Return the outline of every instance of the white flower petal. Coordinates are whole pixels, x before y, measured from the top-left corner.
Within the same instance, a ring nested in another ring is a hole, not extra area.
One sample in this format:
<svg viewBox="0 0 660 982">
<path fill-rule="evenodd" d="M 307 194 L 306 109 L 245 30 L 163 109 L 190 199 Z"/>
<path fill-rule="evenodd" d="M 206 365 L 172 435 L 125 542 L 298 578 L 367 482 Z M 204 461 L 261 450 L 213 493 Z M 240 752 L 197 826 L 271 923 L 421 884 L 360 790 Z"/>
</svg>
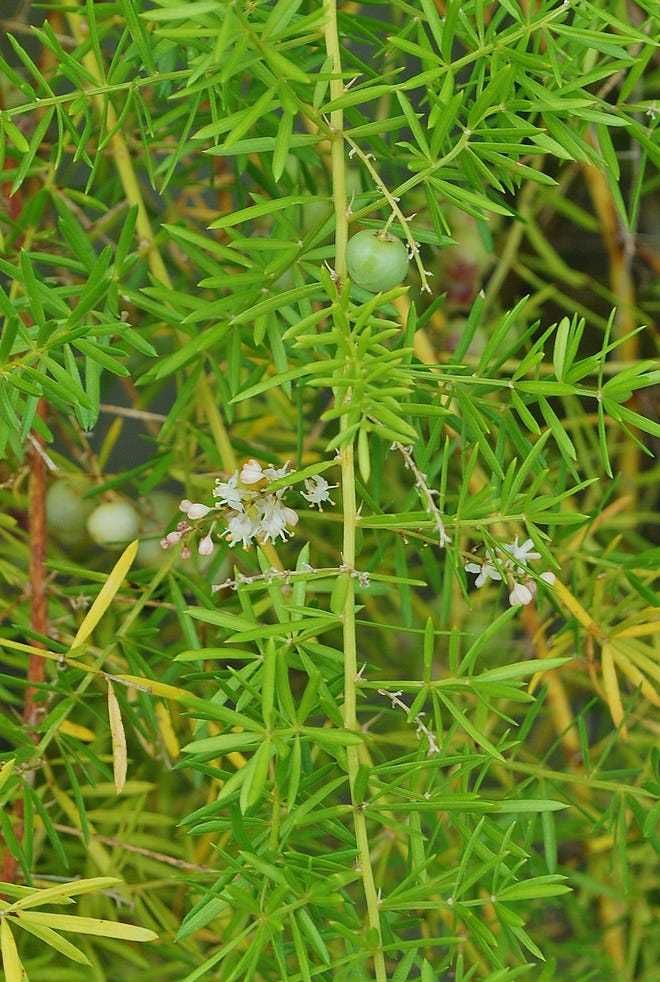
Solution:
<svg viewBox="0 0 660 982">
<path fill-rule="evenodd" d="M 210 513 L 212 509 L 202 503 L 192 503 L 189 508 L 187 514 L 189 519 L 194 520 L 200 519 L 205 517 Z"/>
<path fill-rule="evenodd" d="M 251 458 L 242 468 L 240 474 L 240 480 L 247 485 L 252 485 L 258 483 L 264 479 L 264 473 L 261 464 L 257 461 Z"/>
<path fill-rule="evenodd" d="M 532 601 L 533 596 L 529 589 L 522 584 L 516 584 L 509 595 L 509 601 L 512 606 L 523 605 L 527 605 Z"/>
</svg>

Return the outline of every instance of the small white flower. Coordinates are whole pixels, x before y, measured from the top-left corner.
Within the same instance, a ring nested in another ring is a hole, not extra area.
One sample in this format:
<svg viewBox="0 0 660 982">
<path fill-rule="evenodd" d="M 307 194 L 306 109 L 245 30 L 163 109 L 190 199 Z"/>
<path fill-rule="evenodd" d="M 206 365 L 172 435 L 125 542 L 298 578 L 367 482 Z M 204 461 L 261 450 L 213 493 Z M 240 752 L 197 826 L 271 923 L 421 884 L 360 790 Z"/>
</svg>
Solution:
<svg viewBox="0 0 660 982">
<path fill-rule="evenodd" d="M 187 514 L 189 519 L 194 520 L 204 518 L 213 510 L 208 506 L 201 503 L 192 503 L 188 509 Z"/>
<path fill-rule="evenodd" d="M 261 465 L 258 461 L 251 459 L 245 464 L 243 466 L 240 473 L 240 480 L 245 484 L 249 486 L 250 485 L 256 484 L 265 479 L 265 475 Z"/>
<path fill-rule="evenodd" d="M 522 584 L 516 584 L 509 595 L 509 601 L 512 606 L 522 605 L 525 606 L 532 602 L 533 595 L 529 588 Z"/>
<path fill-rule="evenodd" d="M 281 537 L 284 541 L 289 533 L 287 528 L 288 524 L 292 526 L 298 523 L 298 515 L 294 510 L 284 505 L 278 496 L 272 495 L 261 500 L 260 505 L 262 510 L 261 517 L 258 527 L 258 533 L 267 541 Z"/>
<path fill-rule="evenodd" d="M 540 579 L 549 585 L 553 585 L 556 581 L 556 577 L 554 573 L 550 571 L 546 571 L 540 574 Z"/>
<path fill-rule="evenodd" d="M 202 539 L 201 539 L 198 545 L 198 554 L 202 556 L 208 556 L 212 555 L 214 548 L 214 544 L 212 538 L 210 534 L 209 534 Z"/>
<path fill-rule="evenodd" d="M 221 504 L 238 511 L 243 511 L 243 500 L 247 494 L 238 485 L 239 474 L 237 470 L 226 482 L 217 481 L 213 491 L 213 495 Z"/>
<path fill-rule="evenodd" d="M 328 493 L 338 485 L 330 485 L 325 478 L 319 475 L 314 475 L 313 477 L 306 479 L 304 483 L 305 491 L 302 492 L 302 496 L 312 505 L 317 505 L 322 512 L 322 504 L 327 501 L 331 504 L 335 504 Z"/>
<path fill-rule="evenodd" d="M 530 560 L 541 558 L 540 553 L 533 551 L 533 541 L 530 537 L 521 545 L 518 544 L 518 537 L 516 537 L 513 543 L 506 544 L 502 547 L 518 564 L 525 565 Z"/>
<path fill-rule="evenodd" d="M 239 543 L 246 547 L 250 545 L 253 537 L 257 530 L 257 524 L 247 514 L 239 513 L 231 518 L 228 523 L 228 540 L 231 547 Z"/>
<path fill-rule="evenodd" d="M 179 510 L 187 515 L 189 510 L 193 503 L 188 499 L 182 499 L 179 505 Z"/>
<path fill-rule="evenodd" d="M 281 468 L 277 468 L 270 466 L 263 469 L 263 474 L 272 481 L 277 480 L 285 476 L 289 473 L 289 462 L 287 461 Z"/>
<path fill-rule="evenodd" d="M 478 574 L 475 581 L 475 587 L 480 588 L 486 584 L 488 580 L 501 581 L 502 577 L 494 565 L 486 560 L 481 565 L 473 562 L 468 562 L 464 567 L 465 570 L 473 574 Z"/>
</svg>

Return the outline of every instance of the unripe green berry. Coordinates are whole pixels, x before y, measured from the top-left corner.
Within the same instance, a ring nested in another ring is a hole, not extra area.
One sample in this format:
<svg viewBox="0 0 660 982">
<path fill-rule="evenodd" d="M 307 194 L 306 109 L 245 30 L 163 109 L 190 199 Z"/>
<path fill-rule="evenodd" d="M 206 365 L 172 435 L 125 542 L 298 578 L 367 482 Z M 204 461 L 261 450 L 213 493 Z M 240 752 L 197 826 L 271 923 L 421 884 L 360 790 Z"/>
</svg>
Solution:
<svg viewBox="0 0 660 982">
<path fill-rule="evenodd" d="M 161 491 L 155 491 L 139 501 L 139 510 L 141 518 L 141 530 L 147 532 L 156 531 L 162 531 L 179 512 L 179 498 L 169 492 Z"/>
<path fill-rule="evenodd" d="M 302 206 L 302 222 L 303 230 L 306 232 L 319 228 L 333 213 L 333 206 L 331 202 L 326 200 L 311 200 Z"/>
<path fill-rule="evenodd" d="M 87 541 L 86 521 L 94 508 L 94 503 L 90 500 L 84 500 L 82 496 L 89 486 L 84 480 L 72 476 L 56 480 L 49 488 L 46 497 L 46 506 L 47 524 L 50 531 L 62 544 L 70 548 L 75 548 Z"/>
<path fill-rule="evenodd" d="M 91 538 L 99 545 L 110 548 L 118 548 L 137 537 L 139 532 L 139 517 L 134 507 L 127 501 L 113 501 L 101 504 L 92 513 L 87 522 L 87 529 Z"/>
<path fill-rule="evenodd" d="M 178 501 L 174 496 L 166 492 L 156 491 L 140 502 L 141 538 L 136 557 L 136 563 L 142 567 L 154 567 L 159 566 L 168 559 L 168 555 L 161 546 L 160 542 L 166 528 L 178 511 Z"/>
<path fill-rule="evenodd" d="M 347 265 L 350 278 L 358 286 L 370 292 L 375 293 L 386 291 L 400 284 L 407 275 L 409 262 L 406 248 L 400 240 L 389 234 L 370 229 L 366 229 L 359 232 L 349 240 L 347 251 Z"/>
</svg>

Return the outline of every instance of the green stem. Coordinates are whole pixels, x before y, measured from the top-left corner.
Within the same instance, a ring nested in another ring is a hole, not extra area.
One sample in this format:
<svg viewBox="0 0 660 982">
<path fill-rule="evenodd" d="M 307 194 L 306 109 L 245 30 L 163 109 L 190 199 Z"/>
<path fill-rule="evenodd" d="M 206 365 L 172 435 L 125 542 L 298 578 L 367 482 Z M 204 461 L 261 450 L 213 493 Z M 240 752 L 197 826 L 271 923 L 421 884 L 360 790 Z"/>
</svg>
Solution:
<svg viewBox="0 0 660 982">
<path fill-rule="evenodd" d="M 343 618 L 344 690 L 343 722 L 346 729 L 357 730 L 357 648 L 354 583 L 351 573 L 355 566 L 357 516 L 353 441 L 349 440 L 341 449 L 341 480 L 343 523 L 343 543 L 342 558 L 349 571 L 345 573 L 346 586 Z M 366 819 L 360 802 L 356 800 L 355 785 L 360 763 L 357 747 L 347 747 L 347 761 L 357 847 L 369 927 L 377 937 L 377 946 L 373 955 L 376 982 L 385 982 L 387 975 L 382 945 L 378 897 L 373 874 Z M 346 250 L 348 238 L 348 220 L 346 186 L 346 164 L 345 159 L 342 110 L 334 110 L 331 115 L 332 142 L 331 155 L 334 204 L 335 210 L 335 270 L 340 284 L 347 277 Z M 336 0 L 325 0 L 325 41 L 333 77 L 330 84 L 331 100 L 339 99 L 345 90 L 341 76 L 341 57 L 337 23 Z M 345 414 L 341 420 L 341 428 L 344 432 L 349 423 Z"/>
<path fill-rule="evenodd" d="M 340 281 L 344 280 L 347 274 L 346 261 L 346 249 L 348 237 L 348 223 L 343 125 L 343 110 L 337 109 L 331 112 L 330 120 L 332 133 L 331 154 L 334 206 L 335 212 L 335 270 Z M 341 57 L 337 23 L 337 12 L 335 0 L 325 0 L 325 40 L 327 53 L 331 63 L 330 68 L 333 77 L 330 82 L 330 96 L 333 101 L 341 97 L 345 91 L 341 74 Z"/>
</svg>

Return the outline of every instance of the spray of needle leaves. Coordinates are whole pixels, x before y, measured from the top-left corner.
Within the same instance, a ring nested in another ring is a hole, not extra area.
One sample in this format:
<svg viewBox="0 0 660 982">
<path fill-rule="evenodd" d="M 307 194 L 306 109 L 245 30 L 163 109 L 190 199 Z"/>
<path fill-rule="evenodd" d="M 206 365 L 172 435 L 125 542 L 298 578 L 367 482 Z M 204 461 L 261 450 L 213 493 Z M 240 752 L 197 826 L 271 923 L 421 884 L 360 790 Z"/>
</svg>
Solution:
<svg viewBox="0 0 660 982">
<path fill-rule="evenodd" d="M 651 322 L 657 307 L 656 8 L 647 0 L 394 1 L 379 5 L 322 0 L 128 0 L 31 4 L 8 0 L 0 12 L 0 811 L 0 944 L 5 979 L 305 982 L 309 980 L 650 979 L 657 966 L 658 767 L 657 550 L 653 545 L 656 426 Z"/>
</svg>

